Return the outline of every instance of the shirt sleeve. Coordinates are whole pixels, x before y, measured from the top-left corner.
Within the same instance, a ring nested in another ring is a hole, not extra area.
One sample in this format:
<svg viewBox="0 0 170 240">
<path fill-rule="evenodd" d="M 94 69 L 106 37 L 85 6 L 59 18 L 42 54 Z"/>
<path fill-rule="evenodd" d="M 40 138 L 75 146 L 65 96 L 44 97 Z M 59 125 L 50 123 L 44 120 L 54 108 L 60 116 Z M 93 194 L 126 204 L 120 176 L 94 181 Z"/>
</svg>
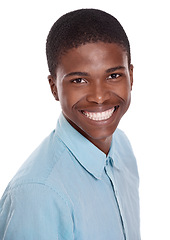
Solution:
<svg viewBox="0 0 170 240">
<path fill-rule="evenodd" d="M 71 209 L 66 202 L 63 197 L 49 187 L 42 184 L 34 184 L 25 184 L 17 187 L 4 195 L 0 203 L 0 239 L 7 240 L 36 240 L 40 239 L 43 240 L 74 240 L 73 225 L 73 215 Z"/>
</svg>

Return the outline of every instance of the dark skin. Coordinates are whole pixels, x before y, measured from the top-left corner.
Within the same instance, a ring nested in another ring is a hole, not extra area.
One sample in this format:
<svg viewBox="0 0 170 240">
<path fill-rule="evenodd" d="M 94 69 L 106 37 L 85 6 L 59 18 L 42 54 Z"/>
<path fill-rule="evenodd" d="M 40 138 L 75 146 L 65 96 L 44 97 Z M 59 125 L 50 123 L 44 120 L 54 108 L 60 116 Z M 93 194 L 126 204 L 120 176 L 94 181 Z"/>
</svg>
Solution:
<svg viewBox="0 0 170 240">
<path fill-rule="evenodd" d="M 117 127 L 120 120 L 129 107 L 131 98 L 131 92 L 133 81 L 133 66 L 128 64 L 128 59 L 126 51 L 120 46 L 114 43 L 107 43 L 100 42 L 96 43 L 88 43 L 77 48 L 73 48 L 63 55 L 62 56 L 56 70 L 56 77 L 50 76 L 48 77 L 52 92 L 56 100 L 60 102 L 63 113 L 65 117 L 72 126 L 97 147 L 107 155 L 109 151 L 112 139 L 112 135 Z"/>
</svg>

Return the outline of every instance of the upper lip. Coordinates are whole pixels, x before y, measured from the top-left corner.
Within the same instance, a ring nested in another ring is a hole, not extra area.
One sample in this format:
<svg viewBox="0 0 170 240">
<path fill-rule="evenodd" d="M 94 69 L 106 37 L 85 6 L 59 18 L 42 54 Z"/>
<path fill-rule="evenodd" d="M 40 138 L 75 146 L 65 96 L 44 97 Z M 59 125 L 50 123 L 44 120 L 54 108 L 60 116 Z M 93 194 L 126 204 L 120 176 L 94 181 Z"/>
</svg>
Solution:
<svg viewBox="0 0 170 240">
<path fill-rule="evenodd" d="M 118 105 L 113 105 L 115 106 L 111 105 L 113 106 L 108 106 L 102 107 L 104 106 L 98 107 L 90 107 L 82 109 L 79 111 L 93 112 L 104 112 L 112 109 L 116 107 L 118 107 Z"/>
</svg>

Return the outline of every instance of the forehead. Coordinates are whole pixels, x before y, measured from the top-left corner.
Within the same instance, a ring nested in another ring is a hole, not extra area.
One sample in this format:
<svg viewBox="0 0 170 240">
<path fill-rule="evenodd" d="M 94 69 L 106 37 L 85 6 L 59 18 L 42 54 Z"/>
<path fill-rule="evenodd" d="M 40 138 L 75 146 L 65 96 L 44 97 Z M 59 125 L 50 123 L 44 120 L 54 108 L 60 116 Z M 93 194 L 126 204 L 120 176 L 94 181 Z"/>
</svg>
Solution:
<svg viewBox="0 0 170 240">
<path fill-rule="evenodd" d="M 82 70 L 88 72 L 94 70 L 101 70 L 107 68 L 118 66 L 120 65 L 125 67 L 126 69 L 128 66 L 128 59 L 127 52 L 119 45 L 115 43 L 108 43 L 98 42 L 96 43 L 88 43 L 84 45 L 82 45 L 76 48 L 73 48 L 69 50 L 63 55 L 61 57 L 57 70 L 63 71 L 66 72 L 74 71 L 78 71 Z"/>
</svg>

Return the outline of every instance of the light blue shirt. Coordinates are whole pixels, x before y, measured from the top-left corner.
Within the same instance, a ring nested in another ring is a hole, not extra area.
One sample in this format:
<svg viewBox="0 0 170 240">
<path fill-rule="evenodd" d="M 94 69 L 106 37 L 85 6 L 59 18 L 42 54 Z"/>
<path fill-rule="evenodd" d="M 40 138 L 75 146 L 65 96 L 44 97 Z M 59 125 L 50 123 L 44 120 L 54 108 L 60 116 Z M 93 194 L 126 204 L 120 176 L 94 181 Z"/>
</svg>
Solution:
<svg viewBox="0 0 170 240">
<path fill-rule="evenodd" d="M 16 175 L 9 184 L 0 202 L 0 240 L 106 240 L 140 240 L 139 219 L 138 172 L 135 158 L 128 140 L 122 131 L 117 129 L 114 133 L 112 139 L 112 143 L 108 157 L 73 128 L 61 113 L 56 129 L 41 144 L 32 154 L 20 169 Z"/>
</svg>

